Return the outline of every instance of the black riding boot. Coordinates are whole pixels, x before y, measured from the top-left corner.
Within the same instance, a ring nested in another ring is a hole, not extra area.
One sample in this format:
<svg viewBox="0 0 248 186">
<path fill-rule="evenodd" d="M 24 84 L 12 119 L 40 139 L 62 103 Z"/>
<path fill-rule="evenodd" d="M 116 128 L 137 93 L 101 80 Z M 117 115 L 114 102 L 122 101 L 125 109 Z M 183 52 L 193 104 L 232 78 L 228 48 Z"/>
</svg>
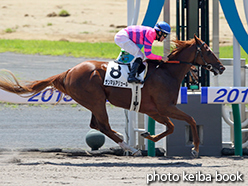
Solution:
<svg viewBox="0 0 248 186">
<path fill-rule="evenodd" d="M 135 77 L 139 67 L 141 65 L 142 61 L 142 60 L 141 58 L 137 58 L 134 62 L 131 68 L 130 74 L 129 74 L 128 78 L 128 82 L 131 83 L 135 82 L 136 83 L 141 83 L 141 80 L 140 80 Z"/>
</svg>

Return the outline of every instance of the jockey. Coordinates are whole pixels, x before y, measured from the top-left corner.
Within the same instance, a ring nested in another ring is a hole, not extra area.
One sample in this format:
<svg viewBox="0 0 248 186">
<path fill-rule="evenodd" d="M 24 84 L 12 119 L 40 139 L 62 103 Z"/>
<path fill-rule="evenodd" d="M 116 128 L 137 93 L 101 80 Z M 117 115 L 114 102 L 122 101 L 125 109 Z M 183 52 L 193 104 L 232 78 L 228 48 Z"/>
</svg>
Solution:
<svg viewBox="0 0 248 186">
<path fill-rule="evenodd" d="M 128 82 L 131 83 L 135 82 L 136 83 L 141 83 L 141 81 L 135 77 L 139 67 L 143 61 L 144 57 L 144 55 L 141 51 L 139 47 L 136 45 L 139 44 L 144 45 L 144 51 L 145 55 L 148 59 L 157 60 L 162 60 L 164 59 L 160 56 L 156 55 L 151 52 L 152 50 L 152 45 L 154 41 L 155 40 L 159 40 L 157 41 L 161 42 L 166 38 L 168 34 L 170 34 L 171 29 L 169 24 L 165 22 L 158 22 L 155 26 L 154 28 L 143 26 L 133 25 L 119 31 L 115 36 L 115 43 L 120 47 L 130 54 L 134 56 L 135 60 L 132 65 L 132 67 L 128 78 Z M 167 61 L 167 58 L 163 60 L 165 61 Z"/>
</svg>

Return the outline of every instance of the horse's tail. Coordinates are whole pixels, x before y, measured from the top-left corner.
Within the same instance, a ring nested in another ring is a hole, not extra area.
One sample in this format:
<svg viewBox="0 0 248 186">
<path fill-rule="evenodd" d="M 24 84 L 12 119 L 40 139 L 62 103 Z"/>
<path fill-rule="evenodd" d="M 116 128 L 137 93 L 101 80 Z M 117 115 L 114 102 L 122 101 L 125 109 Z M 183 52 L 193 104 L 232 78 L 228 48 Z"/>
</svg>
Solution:
<svg viewBox="0 0 248 186">
<path fill-rule="evenodd" d="M 4 77 L 0 77 L 0 89 L 13 93 L 18 94 L 20 95 L 30 93 L 28 94 L 34 95 L 47 87 L 51 86 L 52 88 L 57 89 L 62 92 L 66 94 L 67 93 L 64 86 L 64 78 L 65 78 L 68 71 L 66 71 L 57 75 L 55 75 L 43 80 L 39 80 L 28 82 L 24 84 L 19 83 L 19 82 L 12 72 L 11 72 L 7 70 L 3 70 L 6 72 L 11 76 L 13 80 L 11 80 L 11 78 L 6 76 Z"/>
</svg>

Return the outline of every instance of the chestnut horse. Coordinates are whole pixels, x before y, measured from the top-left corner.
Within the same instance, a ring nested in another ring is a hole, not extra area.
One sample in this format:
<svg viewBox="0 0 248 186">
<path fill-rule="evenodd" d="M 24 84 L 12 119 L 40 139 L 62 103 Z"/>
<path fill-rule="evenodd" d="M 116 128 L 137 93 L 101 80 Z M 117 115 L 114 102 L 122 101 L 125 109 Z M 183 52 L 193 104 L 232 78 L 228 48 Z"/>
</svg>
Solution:
<svg viewBox="0 0 248 186">
<path fill-rule="evenodd" d="M 174 125 L 169 118 L 172 118 L 185 121 L 190 125 L 192 130 L 194 147 L 192 150 L 193 155 L 198 156 L 199 150 L 199 139 L 195 120 L 190 116 L 181 111 L 176 107 L 178 95 L 181 83 L 186 74 L 190 69 L 192 65 L 199 65 L 208 70 L 212 71 L 215 75 L 222 74 L 225 69 L 209 47 L 195 35 L 193 39 L 186 41 L 174 40 L 176 47 L 169 56 L 169 60 L 166 64 L 162 61 L 146 60 L 148 63 L 148 69 L 147 78 L 141 91 L 142 96 L 140 108 L 139 112 L 146 114 L 158 122 L 167 126 L 167 130 L 157 135 L 151 135 L 147 133 L 142 134 L 142 136 L 155 142 L 172 133 L 174 129 Z M 104 86 L 103 84 L 108 62 L 86 61 L 60 74 L 52 76 L 46 79 L 34 81 L 21 85 L 17 80 L 14 75 L 10 72 L 13 77 L 15 82 L 7 80 L 4 78 L 0 78 L 0 88 L 4 90 L 17 94 L 31 93 L 33 95 L 50 86 L 70 96 L 78 103 L 88 109 L 92 112 L 92 116 L 90 124 L 91 128 L 99 130 L 121 146 L 125 150 L 131 151 L 135 155 L 140 154 L 140 151 L 130 146 L 122 140 L 121 134 L 111 129 L 106 110 L 106 100 L 118 107 L 129 109 L 131 102 L 131 90 L 121 88 Z M 173 61 L 180 62 L 172 65 Z"/>
</svg>

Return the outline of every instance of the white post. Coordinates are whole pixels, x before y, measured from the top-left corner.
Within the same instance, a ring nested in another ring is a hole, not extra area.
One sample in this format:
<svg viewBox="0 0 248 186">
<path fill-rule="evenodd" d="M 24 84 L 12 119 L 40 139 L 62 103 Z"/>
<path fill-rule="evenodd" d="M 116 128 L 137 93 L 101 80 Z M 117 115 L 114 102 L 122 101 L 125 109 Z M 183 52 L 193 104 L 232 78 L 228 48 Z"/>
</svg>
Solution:
<svg viewBox="0 0 248 186">
<path fill-rule="evenodd" d="M 240 78 L 241 72 L 241 67 L 240 69 L 241 65 L 240 58 L 241 58 L 240 53 L 240 45 L 234 35 L 233 36 L 233 86 L 240 87 L 241 85 L 241 76 Z M 234 142 L 234 127 L 232 127 L 231 130 L 231 138 Z M 239 110 L 241 110 L 240 105 L 239 106 Z"/>
<path fill-rule="evenodd" d="M 213 19 L 212 17 L 213 26 L 212 43 L 212 49 L 215 55 L 219 58 L 219 0 L 213 0 Z M 219 86 L 218 77 L 219 76 L 213 76 L 214 87 L 215 86 Z"/>
<path fill-rule="evenodd" d="M 136 5 L 135 6 L 134 13 L 131 25 L 137 25 L 138 18 L 139 14 L 140 6 L 140 0 L 136 0 Z"/>
<path fill-rule="evenodd" d="M 219 0 L 213 0 L 213 19 L 212 17 L 213 25 L 212 47 L 213 51 L 218 58 L 219 58 Z"/>
<path fill-rule="evenodd" d="M 127 120 L 126 124 L 127 134 L 126 133 L 127 138 L 127 142 L 131 147 L 134 143 L 135 134 L 134 131 L 134 126 L 133 126 L 135 123 L 135 116 L 133 116 L 133 113 L 127 110 Z M 134 0 L 127 0 L 127 24 L 129 27 L 132 23 L 134 12 Z"/>
<path fill-rule="evenodd" d="M 134 128 L 135 128 L 136 118 L 136 112 L 132 111 L 128 111 L 128 126 L 127 124 L 128 130 L 128 138 L 129 136 L 128 145 L 129 145 L 134 147 L 136 144 L 136 140 Z"/>
<path fill-rule="evenodd" d="M 164 5 L 164 21 L 167 22 L 170 26 L 170 0 L 165 0 Z M 164 42 L 164 56 L 167 56 L 170 52 L 170 35 L 166 36 L 168 37 Z M 166 149 L 166 138 L 164 138 L 163 143 L 163 148 Z M 165 125 L 163 128 L 163 130 L 166 130 L 167 129 Z"/>
<path fill-rule="evenodd" d="M 127 141 L 130 146 L 136 146 L 136 132 L 139 134 L 136 130 L 135 132 L 135 128 L 137 128 L 136 123 L 136 116 L 137 116 L 136 112 L 132 111 L 127 111 L 128 119 L 126 127 L 128 132 L 127 137 L 128 141 Z M 138 20 L 140 5 L 140 0 L 136 0 L 136 4 L 134 9 L 134 0 L 127 0 L 127 22 L 128 26 L 132 25 L 136 25 Z M 142 116 L 139 116 L 138 119 L 138 128 L 144 128 L 144 122 L 142 126 L 143 119 L 142 121 Z M 138 139 L 139 144 L 137 145 L 141 146 L 144 146 L 144 139 L 140 139 L 142 138 L 140 136 Z M 142 143 L 143 141 L 143 145 Z"/>
<path fill-rule="evenodd" d="M 132 24 L 133 17 L 134 13 L 134 0 L 127 0 L 127 24 L 128 26 Z"/>
<path fill-rule="evenodd" d="M 170 26 L 170 0 L 165 0 L 164 7 L 164 21 L 167 22 Z M 166 40 L 164 42 L 164 56 L 167 56 L 170 52 L 170 35 L 168 35 Z"/>
<path fill-rule="evenodd" d="M 247 0 L 243 0 L 244 7 L 246 19 L 246 20 L 248 24 L 248 1 Z"/>
<path fill-rule="evenodd" d="M 241 60 L 240 49 L 240 45 L 234 35 L 233 36 L 233 78 L 234 86 L 236 87 L 240 87 L 241 85 L 241 67 L 240 69 L 241 65 L 241 61 L 240 58 Z"/>
<path fill-rule="evenodd" d="M 140 7 L 140 0 L 136 0 L 136 4 L 134 8 L 134 0 L 127 0 L 127 24 L 128 26 L 132 25 L 136 25 L 138 20 Z"/>
<path fill-rule="evenodd" d="M 247 0 L 243 0 L 244 8 L 246 19 L 247 25 L 248 23 L 248 2 Z M 245 105 L 242 104 L 241 116 L 241 120 L 242 122 L 246 120 L 247 119 L 246 116 Z M 246 76 L 245 71 L 246 73 L 246 69 L 243 68 L 242 71 L 245 73 L 241 76 L 244 77 L 241 82 L 242 87 L 243 86 L 246 86 L 245 78 Z M 244 142 L 247 141 L 248 137 L 248 134 L 247 133 L 243 133 L 242 137 L 242 141 Z M 245 66 L 245 61 L 244 64 L 242 62 L 242 66 Z M 246 126 L 245 128 L 247 128 Z"/>
<path fill-rule="evenodd" d="M 144 129 L 145 127 L 145 121 L 144 114 L 140 113 L 138 113 L 138 129 Z M 137 132 L 138 142 L 138 148 L 144 150 L 145 150 L 145 144 L 144 140 L 145 142 L 144 138 L 140 135 L 140 132 Z"/>
</svg>

